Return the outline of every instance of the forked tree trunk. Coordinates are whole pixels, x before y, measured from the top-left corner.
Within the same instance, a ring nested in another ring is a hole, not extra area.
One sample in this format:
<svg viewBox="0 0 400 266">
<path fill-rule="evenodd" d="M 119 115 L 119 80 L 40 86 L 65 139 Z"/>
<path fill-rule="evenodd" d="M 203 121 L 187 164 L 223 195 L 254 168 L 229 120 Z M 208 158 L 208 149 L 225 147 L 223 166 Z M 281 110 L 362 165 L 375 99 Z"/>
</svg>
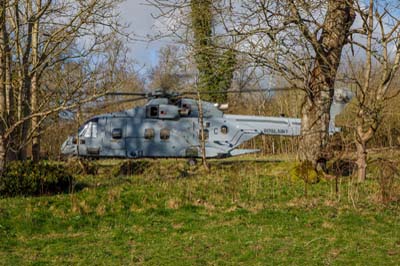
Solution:
<svg viewBox="0 0 400 266">
<path fill-rule="evenodd" d="M 334 88 L 336 75 L 340 62 L 342 50 L 347 41 L 349 31 L 355 19 L 355 15 L 353 7 L 355 1 L 351 0 L 329 0 L 323 31 L 317 43 L 312 41 L 313 45 L 316 50 L 316 55 L 314 67 L 307 85 L 305 99 L 302 108 L 302 140 L 300 143 L 300 159 L 303 161 L 310 161 L 316 166 L 318 162 L 325 161 L 327 152 L 326 148 L 328 143 L 330 114 L 330 109 L 334 92 Z M 303 34 L 308 34 L 308 31 Z"/>
<path fill-rule="evenodd" d="M 328 141 L 328 133 L 330 117 L 329 110 L 331 103 L 330 97 L 328 93 L 320 93 L 326 96 L 318 95 L 319 101 L 308 98 L 305 99 L 305 102 L 302 107 L 302 135 L 300 145 L 300 153 L 299 153 L 301 161 L 307 161 L 312 162 L 315 167 L 318 162 L 324 162 L 327 158 L 327 153 L 326 149 Z"/>
<path fill-rule="evenodd" d="M 357 182 L 360 183 L 364 182 L 366 180 L 367 162 L 367 144 L 372 138 L 374 134 L 374 131 L 372 127 L 369 127 L 368 130 L 364 131 L 363 128 L 362 124 L 358 126 L 357 125 L 356 134 L 357 134 L 355 144 L 356 144 L 357 156 L 357 162 L 356 160 L 357 168 Z M 363 122 L 358 122 L 361 123 Z"/>
</svg>

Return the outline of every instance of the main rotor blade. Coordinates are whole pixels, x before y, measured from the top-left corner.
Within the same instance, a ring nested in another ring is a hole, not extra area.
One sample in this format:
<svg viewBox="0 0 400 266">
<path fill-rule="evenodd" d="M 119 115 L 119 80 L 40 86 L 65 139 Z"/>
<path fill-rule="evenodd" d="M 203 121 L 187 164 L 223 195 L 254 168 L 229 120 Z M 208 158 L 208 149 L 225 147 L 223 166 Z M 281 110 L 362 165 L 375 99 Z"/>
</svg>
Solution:
<svg viewBox="0 0 400 266">
<path fill-rule="evenodd" d="M 131 92 L 108 92 L 110 93 L 106 93 L 106 95 L 111 96 L 140 96 L 145 97 L 149 94 L 147 93 Z"/>
<path fill-rule="evenodd" d="M 143 100 L 147 100 L 147 97 L 139 97 L 137 98 L 132 98 L 115 101 L 103 102 L 97 102 L 98 104 L 94 106 L 88 106 L 80 108 L 79 109 L 81 113 L 86 113 L 88 114 L 93 112 L 89 111 L 95 109 L 97 110 L 101 110 L 108 107 L 108 106 L 129 102 L 133 102 Z M 75 116 L 74 112 L 71 110 L 65 110 L 58 113 L 59 117 L 66 120 L 73 120 Z"/>
<path fill-rule="evenodd" d="M 85 112 L 86 112 L 91 109 L 94 109 L 99 110 L 104 109 L 110 106 L 120 104 L 129 102 L 133 102 L 142 100 L 146 100 L 148 98 L 144 97 L 138 97 L 139 98 L 120 99 L 122 100 L 104 102 L 100 102 L 96 105 L 94 106 L 90 106 L 85 108 Z"/>
<path fill-rule="evenodd" d="M 144 98 L 155 97 L 160 97 L 173 98 L 180 97 L 184 95 L 196 95 L 199 93 L 196 91 L 172 92 L 168 92 L 164 91 L 161 92 L 157 91 L 152 92 L 141 93 L 135 92 L 110 92 L 105 94 L 111 96 L 140 96 Z M 207 95 L 226 94 L 239 93 L 237 94 L 245 93 L 249 93 L 260 92 L 264 93 L 269 92 L 283 91 L 298 90 L 298 88 L 288 87 L 275 87 L 277 88 L 261 89 L 240 90 L 220 91 L 216 91 L 210 92 L 204 91 L 198 92 L 202 95 Z M 126 101 L 128 102 L 134 99 L 130 99 Z"/>
<path fill-rule="evenodd" d="M 239 93 L 237 94 L 244 93 L 263 92 L 268 92 L 285 91 L 298 90 L 298 88 L 288 87 L 281 87 L 283 88 L 279 88 L 261 89 L 241 90 L 220 91 L 206 92 L 208 91 L 199 92 L 201 96 L 202 95 L 207 95 L 231 93 Z M 181 95 L 196 95 L 199 93 L 197 92 L 188 91 L 186 92 L 182 92 Z"/>
<path fill-rule="evenodd" d="M 147 99 L 147 97 L 140 97 L 136 98 L 122 99 L 121 100 L 113 101 L 111 101 L 102 103 L 102 105 L 96 108 L 104 108 L 111 105 L 116 104 L 126 103 L 129 102 L 133 102 Z"/>
</svg>

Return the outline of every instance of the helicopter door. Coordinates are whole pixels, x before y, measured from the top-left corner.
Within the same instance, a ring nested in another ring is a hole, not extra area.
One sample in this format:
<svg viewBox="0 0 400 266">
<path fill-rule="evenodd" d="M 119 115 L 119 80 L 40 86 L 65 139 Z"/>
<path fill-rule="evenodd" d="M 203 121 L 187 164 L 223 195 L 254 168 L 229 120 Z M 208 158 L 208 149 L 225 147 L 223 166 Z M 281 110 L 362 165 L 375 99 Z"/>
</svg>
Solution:
<svg viewBox="0 0 400 266">
<path fill-rule="evenodd" d="M 122 118 L 108 118 L 107 120 L 106 135 L 104 141 L 104 146 L 107 148 L 109 156 L 124 157 L 126 156 L 126 123 L 126 119 Z"/>
</svg>

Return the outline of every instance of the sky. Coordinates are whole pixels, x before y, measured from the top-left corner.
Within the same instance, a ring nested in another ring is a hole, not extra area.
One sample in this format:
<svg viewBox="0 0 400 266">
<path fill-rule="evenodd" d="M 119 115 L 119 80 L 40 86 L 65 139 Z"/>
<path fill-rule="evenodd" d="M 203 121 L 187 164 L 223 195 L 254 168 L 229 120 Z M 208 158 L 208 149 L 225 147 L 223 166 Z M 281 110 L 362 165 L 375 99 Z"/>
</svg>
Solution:
<svg viewBox="0 0 400 266">
<path fill-rule="evenodd" d="M 152 18 L 151 13 L 156 13 L 155 9 L 145 4 L 145 0 L 126 0 L 120 5 L 121 22 L 129 24 L 128 32 L 134 33 L 134 37 L 137 39 L 143 39 L 147 35 L 151 35 L 155 33 L 155 27 L 156 21 Z M 143 66 L 147 68 L 156 65 L 158 58 L 158 51 L 162 46 L 167 45 L 168 41 L 156 41 L 149 43 L 144 41 L 140 41 L 132 41 L 127 45 L 130 48 L 131 58 L 141 66 Z"/>
<path fill-rule="evenodd" d="M 127 45 L 130 49 L 130 58 L 137 64 L 136 69 L 140 69 L 142 73 L 144 73 L 157 64 L 158 60 L 158 52 L 160 48 L 173 42 L 166 40 L 160 40 L 151 42 L 143 41 L 147 35 L 154 35 L 157 31 L 157 25 L 162 26 L 163 22 L 157 21 L 150 15 L 153 13 L 157 13 L 157 10 L 153 7 L 146 5 L 146 0 L 125 0 L 120 6 L 119 10 L 121 17 L 121 21 L 129 25 L 128 31 L 134 34 L 136 41 L 132 41 Z M 141 42 L 137 39 L 143 40 Z"/>
</svg>

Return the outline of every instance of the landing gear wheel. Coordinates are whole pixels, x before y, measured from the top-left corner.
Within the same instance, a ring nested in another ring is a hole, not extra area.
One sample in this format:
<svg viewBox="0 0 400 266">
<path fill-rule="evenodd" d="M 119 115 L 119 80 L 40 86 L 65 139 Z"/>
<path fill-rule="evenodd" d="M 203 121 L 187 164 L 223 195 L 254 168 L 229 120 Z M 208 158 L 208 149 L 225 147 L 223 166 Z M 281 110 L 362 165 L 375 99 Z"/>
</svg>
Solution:
<svg viewBox="0 0 400 266">
<path fill-rule="evenodd" d="M 192 158 L 188 159 L 187 163 L 189 166 L 193 166 L 197 165 L 197 161 L 196 158 Z"/>
</svg>

